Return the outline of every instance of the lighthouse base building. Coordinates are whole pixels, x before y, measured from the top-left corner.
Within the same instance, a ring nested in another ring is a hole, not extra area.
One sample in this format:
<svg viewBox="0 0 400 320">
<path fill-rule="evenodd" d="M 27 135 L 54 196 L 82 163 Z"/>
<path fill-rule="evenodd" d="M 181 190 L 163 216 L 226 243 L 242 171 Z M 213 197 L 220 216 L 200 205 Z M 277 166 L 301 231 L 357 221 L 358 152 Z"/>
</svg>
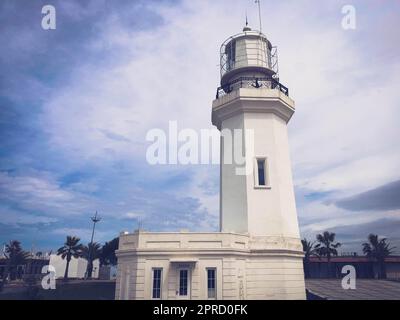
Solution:
<svg viewBox="0 0 400 320">
<path fill-rule="evenodd" d="M 119 240 L 116 299 L 305 299 L 305 289 L 303 269 L 303 254 L 298 225 L 288 145 L 287 124 L 295 111 L 294 102 L 289 96 L 289 90 L 278 81 L 276 50 L 261 32 L 253 31 L 246 26 L 241 33 L 226 40 L 221 47 L 221 83 L 212 107 L 212 122 L 221 132 L 220 195 L 220 232 L 209 233 L 175 232 L 147 232 L 139 230 L 133 233 L 121 233 Z M 232 161 L 232 154 L 244 154 L 245 164 L 239 164 Z M 243 132 L 242 139 L 231 139 L 225 132 Z"/>
<path fill-rule="evenodd" d="M 271 237 L 254 237 L 243 234 L 217 232 L 213 233 L 192 233 L 188 232 L 168 233 L 157 233 L 138 231 L 131 234 L 121 234 L 118 258 L 118 273 L 116 289 L 116 299 L 128 300 L 147 299 L 296 299 L 305 299 L 305 294 L 301 244 L 298 239 L 275 236 Z"/>
</svg>

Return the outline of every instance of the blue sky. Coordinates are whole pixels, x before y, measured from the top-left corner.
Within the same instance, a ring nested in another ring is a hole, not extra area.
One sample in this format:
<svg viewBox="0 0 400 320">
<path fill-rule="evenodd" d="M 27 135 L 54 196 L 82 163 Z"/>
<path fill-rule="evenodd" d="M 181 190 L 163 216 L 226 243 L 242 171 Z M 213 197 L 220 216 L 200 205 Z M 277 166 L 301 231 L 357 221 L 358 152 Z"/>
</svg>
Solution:
<svg viewBox="0 0 400 320">
<path fill-rule="evenodd" d="M 153 128 L 167 128 L 169 120 L 177 120 L 179 128 L 212 128 L 210 118 L 211 104 L 219 81 L 218 58 L 219 46 L 228 36 L 240 32 L 247 9 L 251 26 L 257 27 L 257 8 L 253 1 L 100 1 L 41 1 L 3 0 L 0 4 L 0 179 L 0 243 L 18 238 L 26 248 L 57 249 L 67 235 L 76 235 L 88 242 L 91 228 L 89 217 L 97 210 L 103 218 L 99 225 L 95 240 L 105 242 L 124 230 L 134 231 L 139 222 L 148 230 L 218 230 L 219 165 L 186 166 L 182 165 L 150 166 L 146 161 L 146 132 Z M 400 28 L 400 5 L 398 1 L 328 1 L 266 1 L 262 1 L 263 30 L 279 51 L 280 80 L 289 88 L 298 110 L 288 126 L 297 205 L 302 235 L 311 238 L 323 230 L 337 231 L 339 241 L 344 243 L 343 251 L 357 250 L 370 231 L 386 237 L 400 246 L 400 167 L 399 128 L 400 46 L 397 33 Z M 44 31 L 41 27 L 41 7 L 46 4 L 55 5 L 57 15 L 57 30 Z M 353 4 L 357 11 L 357 26 L 355 30 L 343 30 L 341 7 L 346 4 Z"/>
</svg>

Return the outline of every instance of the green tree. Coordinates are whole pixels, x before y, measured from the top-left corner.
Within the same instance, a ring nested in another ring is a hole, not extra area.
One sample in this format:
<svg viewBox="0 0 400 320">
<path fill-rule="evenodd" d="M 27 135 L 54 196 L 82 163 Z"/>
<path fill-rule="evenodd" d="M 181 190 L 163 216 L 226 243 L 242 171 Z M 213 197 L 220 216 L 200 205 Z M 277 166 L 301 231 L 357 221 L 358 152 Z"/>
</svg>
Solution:
<svg viewBox="0 0 400 320">
<path fill-rule="evenodd" d="M 61 255 L 62 259 L 66 259 L 66 267 L 64 277 L 65 282 L 68 278 L 68 274 L 69 266 L 72 257 L 77 258 L 81 257 L 82 255 L 83 246 L 79 243 L 80 239 L 81 238 L 71 236 L 67 236 L 66 241 L 64 244 L 64 246 L 60 247 L 57 251 L 57 255 Z"/>
<path fill-rule="evenodd" d="M 331 273 L 331 258 L 332 256 L 336 256 L 338 255 L 337 248 L 341 246 L 341 243 L 337 242 L 335 242 L 335 238 L 336 234 L 326 231 L 322 233 L 324 234 L 318 234 L 316 237 L 318 243 L 315 246 L 315 252 L 321 257 L 325 257 L 327 258 L 328 266 L 328 277 Z"/>
<path fill-rule="evenodd" d="M 24 265 L 29 257 L 30 254 L 22 249 L 20 242 L 16 240 L 12 240 L 5 246 L 5 250 L 4 254 L 6 258 L 7 262 L 6 269 L 3 275 L 3 281 L 4 283 L 10 274 L 10 279 L 16 279 L 18 270 L 18 265 Z"/>
<path fill-rule="evenodd" d="M 115 252 L 118 248 L 119 244 L 119 238 L 115 238 L 109 242 L 105 243 L 102 248 L 102 252 L 100 258 L 100 264 L 103 265 L 111 265 L 115 266 L 117 263 L 117 258 Z"/>
<path fill-rule="evenodd" d="M 390 247 L 390 244 L 386 242 L 386 238 L 379 239 L 378 235 L 370 234 L 368 237 L 368 242 L 362 244 L 363 249 L 363 253 L 370 259 L 376 263 L 377 263 L 378 267 L 377 277 L 380 279 L 385 279 L 386 277 L 385 258 L 391 255 L 396 247 Z"/>
<path fill-rule="evenodd" d="M 94 243 L 89 243 L 88 246 L 84 246 L 83 249 L 82 253 L 82 257 L 87 260 L 87 270 L 86 268 L 87 277 L 90 278 L 92 277 L 93 269 L 93 261 L 100 258 L 102 251 L 101 246 L 99 243 L 93 242 Z"/>
<path fill-rule="evenodd" d="M 316 255 L 316 250 L 314 246 L 315 242 L 313 242 L 309 241 L 305 238 L 301 240 L 301 241 L 303 248 L 304 255 L 303 259 L 304 271 L 305 277 L 308 278 L 309 276 L 310 257 Z"/>
</svg>

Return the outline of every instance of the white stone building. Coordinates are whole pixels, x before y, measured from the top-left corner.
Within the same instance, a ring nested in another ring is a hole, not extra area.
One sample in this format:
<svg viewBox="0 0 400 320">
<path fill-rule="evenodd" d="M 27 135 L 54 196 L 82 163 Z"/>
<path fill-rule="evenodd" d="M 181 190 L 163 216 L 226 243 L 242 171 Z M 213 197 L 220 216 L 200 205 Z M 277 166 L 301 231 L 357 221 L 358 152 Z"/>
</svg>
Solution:
<svg viewBox="0 0 400 320">
<path fill-rule="evenodd" d="M 276 50 L 263 34 L 246 26 L 241 33 L 226 40 L 221 47 L 221 85 L 212 106 L 212 122 L 221 132 L 220 232 L 147 232 L 121 233 L 119 242 L 116 299 L 305 299 L 305 291 L 302 259 L 303 255 L 299 232 L 292 179 L 287 132 L 287 123 L 294 112 L 294 102 L 288 95 L 288 89 L 278 82 Z M 233 153 L 239 151 L 243 141 L 246 160 L 246 174 L 238 174 L 239 164 L 229 160 Z M 242 128 L 245 137 L 241 140 L 229 139 L 223 132 Z"/>
</svg>

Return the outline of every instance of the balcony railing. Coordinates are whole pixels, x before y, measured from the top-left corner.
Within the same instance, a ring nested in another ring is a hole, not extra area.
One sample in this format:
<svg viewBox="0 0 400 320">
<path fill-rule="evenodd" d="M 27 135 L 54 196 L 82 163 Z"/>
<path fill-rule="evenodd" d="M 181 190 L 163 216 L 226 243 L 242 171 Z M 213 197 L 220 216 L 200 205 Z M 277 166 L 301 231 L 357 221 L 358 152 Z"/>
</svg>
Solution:
<svg viewBox="0 0 400 320">
<path fill-rule="evenodd" d="M 271 77 L 240 77 L 225 85 L 217 88 L 216 97 L 217 99 L 237 89 L 242 88 L 261 88 L 278 89 L 287 96 L 289 96 L 289 89 L 285 86 L 280 83 L 275 79 Z"/>
</svg>

